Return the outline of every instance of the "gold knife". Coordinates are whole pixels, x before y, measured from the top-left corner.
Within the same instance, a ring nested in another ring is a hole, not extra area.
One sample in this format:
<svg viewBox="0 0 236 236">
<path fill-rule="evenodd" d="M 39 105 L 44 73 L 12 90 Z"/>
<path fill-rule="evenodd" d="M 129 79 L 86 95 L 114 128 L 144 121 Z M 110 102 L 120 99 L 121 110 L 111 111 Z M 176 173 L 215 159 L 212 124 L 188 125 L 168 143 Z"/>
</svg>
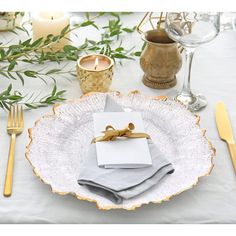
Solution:
<svg viewBox="0 0 236 236">
<path fill-rule="evenodd" d="M 220 137 L 223 141 L 227 142 L 231 157 L 235 172 L 236 172 L 236 147 L 233 135 L 233 133 L 230 120 L 224 103 L 223 102 L 219 102 L 216 106 L 216 122 L 218 130 Z"/>
</svg>

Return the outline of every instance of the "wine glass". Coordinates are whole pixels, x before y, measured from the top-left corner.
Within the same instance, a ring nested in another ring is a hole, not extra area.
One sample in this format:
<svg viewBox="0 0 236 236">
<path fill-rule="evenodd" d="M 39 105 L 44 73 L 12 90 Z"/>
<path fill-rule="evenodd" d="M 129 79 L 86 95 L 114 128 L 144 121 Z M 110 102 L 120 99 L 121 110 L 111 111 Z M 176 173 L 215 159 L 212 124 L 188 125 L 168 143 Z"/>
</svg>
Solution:
<svg viewBox="0 0 236 236">
<path fill-rule="evenodd" d="M 218 34 L 220 30 L 220 13 L 198 12 L 169 12 L 166 16 L 165 29 L 169 37 L 180 44 L 185 50 L 186 63 L 185 68 L 185 75 L 184 82 L 182 90 L 175 98 L 185 105 L 192 111 L 197 111 L 201 109 L 207 105 L 207 99 L 202 95 L 194 95 L 191 90 L 190 84 L 191 74 L 191 69 L 192 61 L 195 49 L 202 44 L 209 42 L 215 38 Z"/>
</svg>

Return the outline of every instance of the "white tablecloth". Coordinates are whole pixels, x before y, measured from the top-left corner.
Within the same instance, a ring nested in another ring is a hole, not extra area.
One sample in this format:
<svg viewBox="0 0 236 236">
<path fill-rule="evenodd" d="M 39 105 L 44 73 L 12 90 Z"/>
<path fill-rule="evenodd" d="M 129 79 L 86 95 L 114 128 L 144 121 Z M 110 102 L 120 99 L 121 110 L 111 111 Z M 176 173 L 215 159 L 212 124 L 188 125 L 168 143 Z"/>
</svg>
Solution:
<svg viewBox="0 0 236 236">
<path fill-rule="evenodd" d="M 33 174 L 32 169 L 25 157 L 25 147 L 29 142 L 27 129 L 34 125 L 34 121 L 46 113 L 51 112 L 51 107 L 38 109 L 25 112 L 25 132 L 17 138 L 15 161 L 14 183 L 13 194 L 11 198 L 4 198 L 0 193 L 0 223 L 236 223 L 236 176 L 233 169 L 226 144 L 219 139 L 215 123 L 214 108 L 217 101 L 223 100 L 228 108 L 234 130 L 236 130 L 236 32 L 230 31 L 224 31 L 212 42 L 198 49 L 194 58 L 192 76 L 192 87 L 206 95 L 209 103 L 206 109 L 200 112 L 201 120 L 201 126 L 207 130 L 207 135 L 217 150 L 217 154 L 214 160 L 215 166 L 210 176 L 202 178 L 197 186 L 175 197 L 171 201 L 160 204 L 153 204 L 145 205 L 133 211 L 117 210 L 101 211 L 96 208 L 95 204 L 78 200 L 72 196 L 60 196 L 51 192 L 49 186 L 45 185 Z M 171 96 L 182 87 L 183 68 L 177 76 L 179 82 L 175 88 L 167 90 L 155 90 L 144 86 L 141 80 L 143 73 L 139 65 L 139 60 L 134 61 L 124 61 L 122 67 L 117 63 L 112 88 L 126 94 L 132 90 L 138 90 L 147 95 L 158 95 L 165 94 Z M 5 172 L 8 155 L 9 137 L 6 132 L 6 122 L 7 114 L 0 110 L 0 191 L 3 191 Z M 35 78 L 26 78 L 26 86 L 22 88 L 20 82 L 14 81 L 14 88 L 23 91 L 42 91 L 46 94 L 51 88 Z M 79 85 L 75 78 L 71 77 L 71 83 L 62 78 L 58 79 L 58 89 L 67 89 L 67 99 L 77 98 L 81 96 Z M 78 36 L 77 43 L 81 43 L 85 37 L 92 38 L 99 35 L 95 28 L 88 27 L 77 30 Z M 124 42 L 129 47 L 135 45 L 138 49 L 142 46 L 142 41 L 138 33 L 126 36 Z M 126 26 L 132 26 L 138 23 L 144 14 L 139 13 L 123 17 Z M 18 37 L 11 33 L 0 33 L 0 40 L 8 40 Z M 0 91 L 8 85 L 10 81 L 1 76 Z M 101 18 L 100 23 L 105 24 L 105 20 Z M 25 37 L 22 33 L 18 38 Z M 70 62 L 72 67 L 76 63 Z"/>
</svg>

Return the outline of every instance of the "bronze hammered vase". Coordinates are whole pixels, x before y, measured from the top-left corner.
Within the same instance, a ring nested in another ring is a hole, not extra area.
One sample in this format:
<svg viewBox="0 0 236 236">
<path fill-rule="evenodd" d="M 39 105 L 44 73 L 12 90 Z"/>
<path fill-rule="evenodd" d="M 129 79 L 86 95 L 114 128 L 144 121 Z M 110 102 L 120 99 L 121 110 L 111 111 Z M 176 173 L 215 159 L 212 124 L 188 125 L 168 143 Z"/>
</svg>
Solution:
<svg viewBox="0 0 236 236">
<path fill-rule="evenodd" d="M 170 88 L 176 85 L 177 81 L 176 80 L 176 74 L 180 69 L 182 65 L 182 59 L 176 42 L 169 38 L 164 30 L 160 30 L 154 29 L 155 30 L 150 30 L 144 33 L 142 38 L 147 43 L 140 57 L 140 64 L 143 71 L 144 71 L 143 82 L 146 86 L 157 89 L 165 89 Z"/>
</svg>

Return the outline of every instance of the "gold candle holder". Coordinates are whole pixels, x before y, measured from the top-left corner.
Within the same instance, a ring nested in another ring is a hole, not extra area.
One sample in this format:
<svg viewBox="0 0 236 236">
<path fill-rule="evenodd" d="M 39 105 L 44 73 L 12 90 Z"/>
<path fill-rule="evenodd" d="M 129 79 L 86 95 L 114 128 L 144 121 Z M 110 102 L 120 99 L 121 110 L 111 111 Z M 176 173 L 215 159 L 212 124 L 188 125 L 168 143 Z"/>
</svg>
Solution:
<svg viewBox="0 0 236 236">
<path fill-rule="evenodd" d="M 13 30 L 16 26 L 20 26 L 21 22 L 23 18 L 24 14 L 23 12 L 0 12 L 0 32 L 9 31 Z"/>
<path fill-rule="evenodd" d="M 80 85 L 81 89 L 84 94 L 90 92 L 107 92 L 109 89 L 112 82 L 113 72 L 114 60 L 109 57 L 105 55 L 97 54 L 93 54 L 91 55 L 87 55 L 80 58 L 77 62 L 77 75 Z"/>
</svg>

